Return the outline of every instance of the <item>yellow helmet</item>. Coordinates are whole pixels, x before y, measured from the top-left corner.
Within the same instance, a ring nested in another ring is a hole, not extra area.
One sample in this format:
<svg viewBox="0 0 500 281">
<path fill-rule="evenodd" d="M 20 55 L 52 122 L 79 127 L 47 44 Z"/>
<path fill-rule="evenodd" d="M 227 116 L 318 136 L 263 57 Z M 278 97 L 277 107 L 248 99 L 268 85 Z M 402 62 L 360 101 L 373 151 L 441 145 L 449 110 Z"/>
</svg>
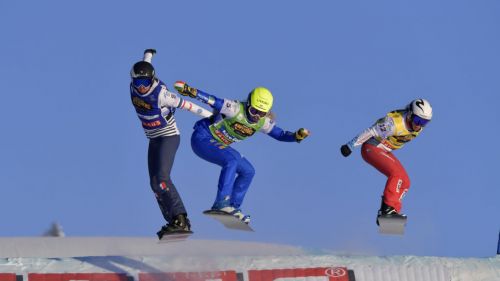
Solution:
<svg viewBox="0 0 500 281">
<path fill-rule="evenodd" d="M 273 97 L 270 91 L 267 89 L 263 87 L 257 87 L 250 92 L 248 99 L 249 106 L 250 106 L 258 110 L 266 113 L 270 111 L 272 107 L 273 103 Z"/>
</svg>

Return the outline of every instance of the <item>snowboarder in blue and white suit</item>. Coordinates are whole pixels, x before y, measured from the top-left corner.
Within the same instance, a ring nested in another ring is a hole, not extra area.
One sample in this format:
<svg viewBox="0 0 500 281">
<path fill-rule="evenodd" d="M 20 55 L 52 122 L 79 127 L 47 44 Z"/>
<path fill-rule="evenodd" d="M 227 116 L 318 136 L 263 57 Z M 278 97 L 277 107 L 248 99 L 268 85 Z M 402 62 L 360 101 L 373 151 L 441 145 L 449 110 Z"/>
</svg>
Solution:
<svg viewBox="0 0 500 281">
<path fill-rule="evenodd" d="M 167 223 L 157 234 L 160 239 L 165 235 L 180 233 L 191 233 L 190 224 L 183 202 L 170 176 L 176 152 L 180 142 L 180 133 L 174 117 L 175 109 L 179 108 L 190 111 L 200 116 L 205 117 L 212 116 L 211 112 L 184 99 L 169 91 L 164 83 L 156 77 L 154 68 L 151 63 L 151 59 L 156 50 L 149 49 L 144 52 L 144 59 L 134 64 L 131 73 L 130 93 L 132 102 L 149 142 L 148 157 L 148 165 L 150 180 L 150 185 L 155 195 L 163 216 Z"/>
</svg>

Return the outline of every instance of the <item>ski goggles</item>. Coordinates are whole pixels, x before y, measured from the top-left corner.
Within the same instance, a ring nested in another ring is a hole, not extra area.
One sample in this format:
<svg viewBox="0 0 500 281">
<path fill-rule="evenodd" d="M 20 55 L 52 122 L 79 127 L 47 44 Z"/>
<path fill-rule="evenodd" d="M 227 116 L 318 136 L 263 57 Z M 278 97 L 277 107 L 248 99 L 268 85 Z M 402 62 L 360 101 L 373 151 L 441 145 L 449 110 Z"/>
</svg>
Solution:
<svg viewBox="0 0 500 281">
<path fill-rule="evenodd" d="M 411 119 L 412 123 L 416 124 L 415 125 L 424 127 L 430 120 L 425 119 L 413 114 L 412 113 Z"/>
<path fill-rule="evenodd" d="M 142 88 L 140 87 L 146 88 L 150 87 L 153 83 L 153 79 L 149 78 L 134 78 L 132 81 L 132 85 L 136 88 Z"/>
<path fill-rule="evenodd" d="M 248 110 L 249 114 L 254 117 L 258 117 L 257 116 L 261 118 L 266 116 L 267 114 L 267 112 L 264 112 L 257 109 L 251 106 L 250 106 Z"/>
</svg>

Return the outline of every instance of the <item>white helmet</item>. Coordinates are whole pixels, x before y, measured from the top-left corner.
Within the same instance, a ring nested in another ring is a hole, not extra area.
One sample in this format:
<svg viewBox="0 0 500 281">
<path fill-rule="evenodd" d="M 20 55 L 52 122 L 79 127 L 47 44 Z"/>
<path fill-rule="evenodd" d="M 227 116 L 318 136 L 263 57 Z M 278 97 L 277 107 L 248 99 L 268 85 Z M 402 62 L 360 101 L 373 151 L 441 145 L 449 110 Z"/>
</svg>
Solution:
<svg viewBox="0 0 500 281">
<path fill-rule="evenodd" d="M 423 99 L 416 99 L 411 102 L 407 107 L 408 115 L 409 120 L 413 123 L 420 126 L 425 126 L 432 118 L 432 108 L 430 104 L 427 100 Z"/>
<path fill-rule="evenodd" d="M 413 100 L 408 106 L 408 109 L 411 113 L 420 117 L 427 120 L 431 120 L 432 118 L 432 108 L 430 104 L 427 100 L 423 99 L 415 99 L 417 100 Z"/>
</svg>

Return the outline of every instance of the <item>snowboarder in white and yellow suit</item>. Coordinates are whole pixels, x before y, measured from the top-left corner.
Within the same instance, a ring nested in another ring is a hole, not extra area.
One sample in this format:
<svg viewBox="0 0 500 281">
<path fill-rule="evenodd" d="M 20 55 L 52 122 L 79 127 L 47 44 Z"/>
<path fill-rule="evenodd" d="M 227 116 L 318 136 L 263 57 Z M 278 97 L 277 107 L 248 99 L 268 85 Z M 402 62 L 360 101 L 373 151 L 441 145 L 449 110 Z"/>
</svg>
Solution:
<svg viewBox="0 0 500 281">
<path fill-rule="evenodd" d="M 379 171 L 388 177 L 382 199 L 381 207 L 378 215 L 405 216 L 400 214 L 402 206 L 400 202 L 410 187 L 410 180 L 407 173 L 402 165 L 391 151 L 402 148 L 404 144 L 416 138 L 422 131 L 424 127 L 432 118 L 432 108 L 429 102 L 424 99 L 415 99 L 405 109 L 392 111 L 384 117 L 379 119 L 373 126 L 367 129 L 346 144 L 341 146 L 341 154 L 346 157 L 350 155 L 354 147 L 362 145 L 361 152 L 363 159 L 374 167 Z"/>
</svg>

